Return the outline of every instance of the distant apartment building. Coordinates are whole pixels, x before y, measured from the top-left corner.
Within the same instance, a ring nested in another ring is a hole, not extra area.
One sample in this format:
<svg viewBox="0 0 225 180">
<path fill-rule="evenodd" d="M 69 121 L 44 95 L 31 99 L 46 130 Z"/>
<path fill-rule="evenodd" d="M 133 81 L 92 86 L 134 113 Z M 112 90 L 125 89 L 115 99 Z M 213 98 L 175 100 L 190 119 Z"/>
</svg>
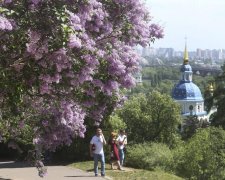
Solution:
<svg viewBox="0 0 225 180">
<path fill-rule="evenodd" d="M 175 51 L 174 53 L 174 57 L 183 57 L 183 52 L 181 51 Z"/>
<path fill-rule="evenodd" d="M 156 51 L 158 50 L 152 47 L 146 46 L 148 47 L 144 47 L 142 51 L 142 56 L 144 57 L 148 56 L 151 57 L 152 56 L 156 56 L 157 55 Z"/>
<path fill-rule="evenodd" d="M 143 48 L 142 52 L 142 56 L 144 57 L 148 56 L 149 57 L 155 57 L 153 56 L 162 57 L 168 59 L 174 57 L 174 49 L 172 48 L 156 48 L 150 47 L 147 47 Z"/>
<path fill-rule="evenodd" d="M 172 58 L 173 56 L 174 58 L 174 49 L 172 48 L 158 48 L 157 53 L 158 56 L 161 57 L 168 59 Z"/>
<path fill-rule="evenodd" d="M 212 58 L 213 60 L 222 59 L 222 50 L 218 50 L 214 49 L 212 51 Z"/>
<path fill-rule="evenodd" d="M 203 50 L 201 49 L 197 49 L 196 52 L 196 58 L 199 59 L 204 60 L 209 59 L 220 62 L 221 60 L 225 59 L 225 50 L 223 49 L 215 49 L 211 50 L 207 49 Z"/>
<path fill-rule="evenodd" d="M 225 59 L 225 49 L 222 49 L 222 53 L 221 51 L 222 54 L 221 55 L 222 59 Z"/>
<path fill-rule="evenodd" d="M 198 48 L 196 51 L 196 58 L 198 59 L 202 59 L 200 58 L 204 55 L 203 54 L 202 50 Z"/>
<path fill-rule="evenodd" d="M 204 50 L 204 59 L 212 59 L 212 51 L 208 49 Z"/>
<path fill-rule="evenodd" d="M 196 52 L 194 51 L 190 51 L 188 52 L 189 54 L 189 59 L 192 60 L 196 59 Z"/>
<path fill-rule="evenodd" d="M 203 61 L 208 60 L 212 60 L 212 62 L 223 62 L 225 59 L 225 49 L 212 49 L 214 50 L 207 49 L 203 49 L 197 48 L 196 51 L 189 51 L 189 59 L 194 60 L 201 60 Z M 174 57 L 183 57 L 183 51 L 176 51 L 172 48 L 160 48 L 146 47 L 142 49 L 142 53 L 141 53 L 143 57 L 157 57 L 167 59 L 171 59 Z"/>
</svg>

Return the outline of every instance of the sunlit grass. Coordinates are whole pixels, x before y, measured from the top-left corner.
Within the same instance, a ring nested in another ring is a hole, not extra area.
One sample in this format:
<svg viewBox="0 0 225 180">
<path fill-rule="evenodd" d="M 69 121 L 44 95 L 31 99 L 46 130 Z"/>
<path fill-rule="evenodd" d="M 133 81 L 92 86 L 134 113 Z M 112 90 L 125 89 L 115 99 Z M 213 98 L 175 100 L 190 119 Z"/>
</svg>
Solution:
<svg viewBox="0 0 225 180">
<path fill-rule="evenodd" d="M 135 180 L 158 180 L 181 180 L 183 179 L 172 174 L 166 173 L 162 171 L 151 171 L 139 169 L 124 167 L 124 171 L 115 170 L 111 170 L 111 168 L 109 164 L 106 164 L 106 175 L 107 177 L 111 177 L 114 180 L 124 180 L 128 179 Z M 85 170 L 83 171 L 93 172 L 93 161 L 86 161 L 84 162 L 79 162 L 71 164 L 70 166 L 80 169 Z"/>
</svg>

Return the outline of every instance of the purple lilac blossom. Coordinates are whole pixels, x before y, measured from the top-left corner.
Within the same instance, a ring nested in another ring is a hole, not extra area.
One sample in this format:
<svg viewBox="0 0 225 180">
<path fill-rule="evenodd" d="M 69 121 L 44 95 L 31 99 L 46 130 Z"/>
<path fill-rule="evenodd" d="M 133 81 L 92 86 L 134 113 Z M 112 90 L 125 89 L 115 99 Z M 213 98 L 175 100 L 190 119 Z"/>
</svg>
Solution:
<svg viewBox="0 0 225 180">
<path fill-rule="evenodd" d="M 64 6 L 62 7 L 58 5 L 59 1 L 51 0 L 46 1 L 38 0 L 29 0 L 29 9 L 25 4 L 26 1 L 16 1 L 13 3 L 9 0 L 4 3 L 12 3 L 4 7 L 9 7 L 19 15 L 15 16 L 2 13 L 0 17 L 0 30 L 5 35 L 0 46 L 1 54 L 7 61 L 6 67 L 17 81 L 24 89 L 21 93 L 30 92 L 24 95 L 28 100 L 23 102 L 26 106 L 28 110 L 24 112 L 26 117 L 31 117 L 24 122 L 26 126 L 35 119 L 37 123 L 30 123 L 33 134 L 33 143 L 36 147 L 40 147 L 39 151 L 49 150 L 53 151 L 57 148 L 63 145 L 70 145 L 73 141 L 73 137 L 84 137 L 86 129 L 84 122 L 85 118 L 93 120 L 93 124 L 99 125 L 104 118 L 106 114 L 109 114 L 111 107 L 115 108 L 123 103 L 124 99 L 121 97 L 120 88 L 131 88 L 136 84 L 133 75 L 138 69 L 140 57 L 135 52 L 133 47 L 137 45 L 141 45 L 145 46 L 155 39 L 163 37 L 163 32 L 161 27 L 151 23 L 151 18 L 148 12 L 140 0 L 118 0 L 106 1 L 95 0 L 79 1 L 65 0 L 67 1 L 60 1 Z M 18 131 L 14 128 L 6 126 L 13 137 L 18 136 Z M 9 42 L 17 43 L 15 51 L 8 53 L 11 46 Z M 45 174 L 44 166 L 38 165 L 40 177 Z M 27 11 L 28 16 L 24 16 L 20 13 Z M 17 60 L 21 60 L 21 64 L 15 63 Z M 11 91 L 16 88 L 6 89 Z M 28 112 L 34 112 L 31 116 Z M 1 94 L 7 95 L 6 91 Z"/>
<path fill-rule="evenodd" d="M 0 30 L 12 30 L 13 29 L 12 25 L 9 20 L 2 16 L 0 16 Z"/>
<path fill-rule="evenodd" d="M 47 130 L 44 134 L 38 131 L 36 132 L 37 136 L 33 139 L 34 144 L 38 144 L 40 145 L 45 149 L 47 149 L 53 151 L 59 146 L 64 144 L 69 146 L 72 142 L 72 138 L 79 136 L 83 137 L 86 130 L 84 123 L 85 113 L 80 107 L 77 103 L 70 101 L 70 102 L 62 100 L 58 108 L 53 106 L 48 108 L 49 109 L 43 109 L 42 114 L 47 116 L 52 115 L 50 116 L 54 119 L 48 120 L 43 120 L 42 122 L 43 128 Z"/>
<path fill-rule="evenodd" d="M 71 35 L 69 39 L 69 44 L 67 45 L 71 48 L 81 48 L 82 47 L 81 42 L 81 40 L 74 34 L 72 35 Z"/>
</svg>

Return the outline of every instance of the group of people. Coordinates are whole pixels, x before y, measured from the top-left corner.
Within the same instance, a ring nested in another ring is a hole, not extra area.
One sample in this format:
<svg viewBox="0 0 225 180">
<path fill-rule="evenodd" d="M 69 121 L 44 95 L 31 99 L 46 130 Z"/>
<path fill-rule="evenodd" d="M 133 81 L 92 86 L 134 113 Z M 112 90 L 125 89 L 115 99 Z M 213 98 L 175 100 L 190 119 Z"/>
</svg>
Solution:
<svg viewBox="0 0 225 180">
<path fill-rule="evenodd" d="M 117 133 L 113 132 L 112 131 L 111 136 L 108 141 L 108 145 L 110 146 L 110 154 L 111 168 L 114 169 L 114 165 L 115 163 L 117 165 L 117 169 L 122 170 L 123 162 L 124 164 L 124 159 L 125 155 L 124 154 L 125 146 L 127 143 L 127 137 L 124 130 L 120 130 L 118 137 L 117 138 Z M 94 161 L 94 170 L 95 176 L 98 176 L 98 161 L 102 162 L 101 163 L 101 176 L 105 176 L 105 157 L 103 147 L 103 145 L 106 145 L 107 143 L 101 129 L 97 127 L 96 131 L 96 135 L 92 137 L 91 141 L 90 142 L 90 155 L 93 157 Z"/>
</svg>

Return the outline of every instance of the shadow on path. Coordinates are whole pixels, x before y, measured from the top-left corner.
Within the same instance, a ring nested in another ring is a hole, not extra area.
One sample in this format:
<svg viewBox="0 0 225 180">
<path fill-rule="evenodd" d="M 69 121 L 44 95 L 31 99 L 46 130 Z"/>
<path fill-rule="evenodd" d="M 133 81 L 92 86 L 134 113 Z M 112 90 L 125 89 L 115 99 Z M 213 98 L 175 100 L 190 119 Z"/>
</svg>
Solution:
<svg viewBox="0 0 225 180">
<path fill-rule="evenodd" d="M 13 179 L 9 179 L 1 178 L 0 176 L 0 180 L 11 180 Z"/>
<path fill-rule="evenodd" d="M 36 166 L 32 165 L 25 161 L 1 161 L 0 159 L 0 168 L 25 168 L 34 167 Z M 69 164 L 70 163 L 64 162 L 57 162 L 55 163 L 44 163 L 45 166 L 65 166 Z M 2 180 L 1 178 L 0 176 L 0 180 Z"/>
<path fill-rule="evenodd" d="M 6 162 L 0 162 L 0 168 L 19 168 L 34 167 L 28 164 L 29 163 L 22 162 L 8 161 L 4 161 Z M 1 180 L 1 177 L 0 179 Z"/>
</svg>

